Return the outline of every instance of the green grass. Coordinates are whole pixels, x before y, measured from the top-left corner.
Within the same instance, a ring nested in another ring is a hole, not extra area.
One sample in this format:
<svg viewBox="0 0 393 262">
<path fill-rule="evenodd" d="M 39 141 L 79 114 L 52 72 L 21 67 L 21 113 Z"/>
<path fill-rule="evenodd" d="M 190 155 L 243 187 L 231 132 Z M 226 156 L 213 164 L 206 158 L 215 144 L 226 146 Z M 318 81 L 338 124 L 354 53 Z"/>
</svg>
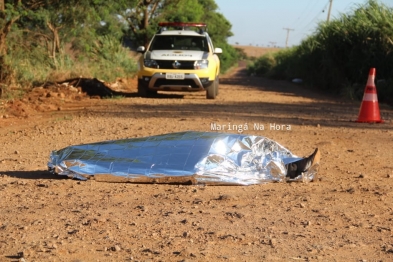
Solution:
<svg viewBox="0 0 393 262">
<path fill-rule="evenodd" d="M 92 43 L 90 51 L 81 53 L 75 56 L 71 53 L 68 54 L 63 51 L 57 54 L 55 60 L 49 56 L 46 49 L 39 45 L 13 45 L 11 44 L 7 55 L 3 57 L 3 62 L 0 69 L 5 77 L 2 81 L 3 85 L 2 99 L 10 100 L 19 98 L 29 91 L 35 86 L 39 86 L 49 82 L 56 82 L 78 77 L 95 78 L 108 82 L 112 82 L 119 78 L 124 78 L 132 76 L 136 73 L 137 67 L 136 62 L 131 56 L 129 50 L 123 47 L 119 41 L 110 37 L 99 37 L 96 42 Z M 15 40 L 20 40 L 17 36 Z"/>
<path fill-rule="evenodd" d="M 330 22 L 323 22 L 319 24 L 315 32 L 298 46 L 265 56 L 258 59 L 248 67 L 249 72 L 259 75 L 282 79 L 302 78 L 307 85 L 313 88 L 325 90 L 330 93 L 340 95 L 352 99 L 361 99 L 363 90 L 359 86 L 364 86 L 367 81 L 369 69 L 374 66 L 377 72 L 376 80 L 384 79 L 384 84 L 377 88 L 381 101 L 392 102 L 393 85 L 393 9 L 374 0 L 370 0 L 366 4 L 356 6 L 349 14 L 344 14 Z"/>
</svg>

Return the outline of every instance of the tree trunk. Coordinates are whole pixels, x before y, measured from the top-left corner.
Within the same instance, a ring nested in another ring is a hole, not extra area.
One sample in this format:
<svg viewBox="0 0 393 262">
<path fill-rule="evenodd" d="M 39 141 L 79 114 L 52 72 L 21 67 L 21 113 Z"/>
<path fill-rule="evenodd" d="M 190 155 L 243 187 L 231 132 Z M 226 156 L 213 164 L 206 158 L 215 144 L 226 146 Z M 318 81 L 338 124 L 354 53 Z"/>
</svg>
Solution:
<svg viewBox="0 0 393 262">
<path fill-rule="evenodd" d="M 146 6 L 144 11 L 143 24 L 143 29 L 145 29 L 144 44 L 146 46 L 148 45 L 148 41 L 149 41 L 147 33 L 147 31 L 146 31 L 149 25 L 149 21 L 148 19 L 149 15 L 148 10 L 148 6 Z"/>
<path fill-rule="evenodd" d="M 7 21 L 7 18 L 5 12 L 5 0 L 0 0 L 0 23 L 2 28 L 0 28 L 0 55 L 5 55 L 7 51 L 6 39 L 11 29 L 11 27 L 15 21 L 19 19 L 20 16 L 17 16 Z"/>
<path fill-rule="evenodd" d="M 49 22 L 47 22 L 47 25 L 50 30 L 52 33 L 52 39 L 51 48 L 50 52 L 53 59 L 56 65 L 56 55 L 60 50 L 60 44 L 59 33 L 59 29 L 62 27 L 56 27 Z"/>
<path fill-rule="evenodd" d="M 7 51 L 6 39 L 9 33 L 14 22 L 18 20 L 19 18 L 19 16 L 17 16 L 7 22 L 2 26 L 4 27 L 0 29 L 0 55 L 5 55 Z M 0 18 L 0 19 L 4 19 L 5 18 Z"/>
<path fill-rule="evenodd" d="M 6 43 L 6 39 L 7 35 L 5 35 L 2 31 L 4 30 L 1 30 L 0 35 L 0 56 L 4 56 L 6 54 L 7 48 Z"/>
<path fill-rule="evenodd" d="M 1 26 L 3 26 L 0 30 L 0 83 L 5 84 L 6 84 L 11 81 L 12 76 L 10 73 L 10 69 L 8 65 L 6 65 L 4 59 L 7 53 L 7 45 L 6 40 L 9 33 L 14 22 L 19 19 L 18 15 Z M 5 21 L 4 13 L 4 9 L 3 11 L 0 11 L 1 15 L 0 19 L 4 21 Z M 1 86 L 0 89 L 0 95 L 2 96 L 4 91 Z M 4 4 L 4 0 L 0 4 Z"/>
</svg>

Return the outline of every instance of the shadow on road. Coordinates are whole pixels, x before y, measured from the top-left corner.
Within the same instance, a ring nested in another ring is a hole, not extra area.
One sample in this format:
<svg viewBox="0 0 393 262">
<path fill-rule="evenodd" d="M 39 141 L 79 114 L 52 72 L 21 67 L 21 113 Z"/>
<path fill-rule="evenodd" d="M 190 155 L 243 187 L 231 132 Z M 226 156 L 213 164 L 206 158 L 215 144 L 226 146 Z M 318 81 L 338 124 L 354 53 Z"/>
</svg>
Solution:
<svg viewBox="0 0 393 262">
<path fill-rule="evenodd" d="M 19 255 L 6 255 L 3 257 L 10 259 L 9 261 L 11 262 L 15 262 L 24 261 L 26 260 L 22 260 L 20 259 L 24 257 L 23 256 L 18 254 Z"/>
<path fill-rule="evenodd" d="M 167 93 L 156 93 L 158 94 L 153 94 L 146 98 L 166 99 L 174 98 L 175 99 L 180 99 L 184 98 L 184 95 Z M 137 93 L 121 92 L 112 91 L 112 96 L 119 96 L 128 98 L 131 97 L 139 97 L 141 96 Z"/>
<path fill-rule="evenodd" d="M 353 105 L 328 102 L 313 102 L 298 104 L 282 104 L 278 103 L 242 102 L 222 102 L 221 100 L 220 104 L 193 103 L 173 104 L 133 104 L 122 106 L 113 111 L 102 110 L 98 109 L 95 111 L 96 115 L 106 118 L 136 118 L 140 119 L 155 118 L 172 118 L 178 121 L 182 121 L 187 118 L 191 119 L 196 117 L 205 119 L 212 122 L 224 119 L 230 119 L 229 122 L 241 124 L 258 122 L 265 123 L 273 123 L 291 125 L 319 125 L 335 127 L 339 127 L 377 129 L 391 129 L 391 124 L 378 124 L 358 123 L 354 122 L 357 118 L 359 109 Z M 392 113 L 382 109 L 383 119 L 387 119 L 391 118 Z M 227 110 L 230 106 L 231 110 Z"/>
<path fill-rule="evenodd" d="M 277 92 L 287 96 L 298 96 L 315 99 L 332 100 L 343 100 L 336 96 L 316 90 L 312 90 L 304 86 L 297 84 L 292 83 L 288 81 L 283 80 L 279 80 L 269 79 L 265 77 L 249 76 L 245 67 L 239 67 L 235 72 L 228 77 L 224 76 L 220 78 L 220 85 L 239 86 L 256 89 L 262 92 L 268 91 L 271 92 Z"/>
<path fill-rule="evenodd" d="M 47 170 L 40 170 L 36 171 L 2 171 L 1 173 L 6 175 L 10 177 L 25 179 L 31 179 L 35 180 L 40 179 L 70 179 L 66 176 L 60 176 L 52 173 Z"/>
<path fill-rule="evenodd" d="M 302 97 L 310 99 L 311 101 L 299 103 L 240 101 L 236 102 L 236 99 L 229 100 L 212 100 L 207 103 L 202 91 L 201 96 L 185 94 L 159 93 L 151 97 L 157 99 L 183 99 L 191 98 L 193 103 L 130 103 L 109 111 L 98 108 L 91 110 L 104 118 L 168 118 L 179 119 L 200 117 L 210 121 L 218 121 L 218 119 L 230 119 L 230 123 L 236 122 L 240 124 L 256 122 L 271 123 L 290 125 L 320 125 L 336 127 L 379 129 L 391 129 L 391 124 L 364 124 L 354 122 L 358 117 L 360 102 L 356 101 L 341 100 L 334 96 L 317 92 L 287 81 L 266 79 L 262 77 L 248 76 L 244 64 L 232 72 L 220 78 L 221 93 L 229 89 L 233 90 L 251 88 L 264 92 L 274 92 L 285 96 Z M 382 119 L 391 119 L 393 113 L 386 108 L 381 110 Z M 126 97 L 138 97 L 138 93 L 115 92 L 111 94 Z M 87 86 L 100 86 L 106 93 L 106 88 L 96 81 L 88 82 Z M 204 101 L 198 104 L 198 100 Z"/>
<path fill-rule="evenodd" d="M 136 92 L 129 92 L 117 91 L 113 90 L 109 87 L 103 82 L 95 78 L 92 79 L 88 78 L 75 78 L 73 79 L 69 79 L 65 81 L 59 82 L 55 84 L 51 83 L 47 83 L 44 87 L 48 88 L 49 87 L 53 87 L 53 85 L 61 85 L 67 83 L 67 85 L 80 88 L 86 94 L 91 97 L 99 97 L 103 98 L 120 96 L 121 97 L 131 98 L 132 97 L 139 97 L 140 95 Z M 152 98 L 183 98 L 185 95 L 161 93 L 157 93 L 159 94 L 151 95 Z"/>
</svg>

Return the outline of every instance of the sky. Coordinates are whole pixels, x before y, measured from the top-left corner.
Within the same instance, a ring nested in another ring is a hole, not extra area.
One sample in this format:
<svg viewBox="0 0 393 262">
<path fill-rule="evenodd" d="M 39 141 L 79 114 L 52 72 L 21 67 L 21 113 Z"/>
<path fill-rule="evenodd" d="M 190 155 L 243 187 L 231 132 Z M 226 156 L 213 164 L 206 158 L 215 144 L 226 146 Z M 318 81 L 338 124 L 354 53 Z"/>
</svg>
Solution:
<svg viewBox="0 0 393 262">
<path fill-rule="evenodd" d="M 281 47 L 290 46 L 299 45 L 303 39 L 314 32 L 319 22 L 327 20 L 330 0 L 214 0 L 218 6 L 218 12 L 223 14 L 226 19 L 232 24 L 232 33 L 235 35 L 227 39 L 230 44 L 248 45 L 259 46 L 276 46 Z M 354 8 L 367 2 L 366 0 L 331 0 L 332 4 L 330 20 L 337 18 L 343 13 L 350 13 Z M 389 7 L 393 7 L 393 0 L 379 0 L 379 2 Z"/>
</svg>

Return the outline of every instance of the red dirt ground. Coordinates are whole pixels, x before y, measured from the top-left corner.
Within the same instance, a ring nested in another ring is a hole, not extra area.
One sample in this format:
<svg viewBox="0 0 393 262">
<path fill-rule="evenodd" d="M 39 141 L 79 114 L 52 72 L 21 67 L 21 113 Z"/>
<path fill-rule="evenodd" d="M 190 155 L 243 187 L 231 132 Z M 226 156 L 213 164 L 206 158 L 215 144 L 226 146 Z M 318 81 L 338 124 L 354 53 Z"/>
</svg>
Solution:
<svg viewBox="0 0 393 262">
<path fill-rule="evenodd" d="M 134 83 L 127 83 L 117 87 L 118 91 L 126 93 L 128 97 L 107 99 L 90 98 L 74 87 L 35 90 L 24 99 L 3 105 L 0 121 L 0 200 L 0 261 L 279 261 L 393 261 L 393 163 L 392 109 L 380 104 L 384 124 L 355 123 L 360 103 L 339 100 L 307 90 L 300 86 L 285 82 L 247 76 L 241 67 L 220 78 L 220 94 L 216 100 L 205 100 L 205 93 L 164 93 L 151 99 L 137 97 Z M 299 156 L 309 155 L 316 146 L 321 150 L 322 156 L 318 179 L 310 183 L 273 183 L 251 186 L 210 186 L 107 183 L 90 180 L 83 182 L 55 176 L 46 170 L 50 152 L 72 145 L 117 139 L 147 136 L 187 130 L 211 131 L 211 123 L 239 125 L 248 124 L 247 134 L 266 136 L 280 143 Z M 254 124 L 265 126 L 263 130 L 253 128 Z M 276 129 L 283 125 L 291 129 Z"/>
</svg>

